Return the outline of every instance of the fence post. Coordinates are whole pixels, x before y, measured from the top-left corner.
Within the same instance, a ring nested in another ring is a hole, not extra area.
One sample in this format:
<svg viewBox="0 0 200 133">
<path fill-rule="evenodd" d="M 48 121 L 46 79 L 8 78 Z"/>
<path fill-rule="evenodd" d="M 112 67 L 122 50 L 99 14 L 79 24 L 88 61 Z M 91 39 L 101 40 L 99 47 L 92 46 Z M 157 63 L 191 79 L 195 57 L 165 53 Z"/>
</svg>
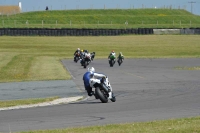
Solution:
<svg viewBox="0 0 200 133">
<path fill-rule="evenodd" d="M 28 26 L 28 20 L 26 20 L 26 26 Z"/>
</svg>

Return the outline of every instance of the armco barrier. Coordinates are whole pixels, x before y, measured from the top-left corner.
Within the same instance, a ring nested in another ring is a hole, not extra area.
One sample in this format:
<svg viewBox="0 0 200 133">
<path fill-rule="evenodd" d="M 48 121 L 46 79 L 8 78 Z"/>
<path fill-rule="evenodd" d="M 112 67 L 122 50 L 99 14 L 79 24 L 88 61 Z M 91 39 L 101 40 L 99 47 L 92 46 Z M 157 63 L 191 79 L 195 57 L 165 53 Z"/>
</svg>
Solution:
<svg viewBox="0 0 200 133">
<path fill-rule="evenodd" d="M 131 29 L 71 29 L 67 28 L 59 29 L 41 28 L 0 28 L 0 36 L 6 35 L 7 36 L 112 36 L 128 34 L 153 34 L 153 29 L 149 28 Z"/>
</svg>

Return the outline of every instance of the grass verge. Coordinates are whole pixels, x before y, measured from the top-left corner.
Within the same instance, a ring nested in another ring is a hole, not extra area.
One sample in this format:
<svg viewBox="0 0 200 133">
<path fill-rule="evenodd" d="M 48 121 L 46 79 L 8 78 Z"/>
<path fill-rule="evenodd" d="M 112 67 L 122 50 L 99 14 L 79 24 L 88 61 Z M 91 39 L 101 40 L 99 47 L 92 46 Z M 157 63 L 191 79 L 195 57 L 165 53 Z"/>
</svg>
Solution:
<svg viewBox="0 0 200 133">
<path fill-rule="evenodd" d="M 7 107 L 17 106 L 22 105 L 28 105 L 35 104 L 39 103 L 48 102 L 58 99 L 60 97 L 51 97 L 49 98 L 41 98 L 33 99 L 19 100 L 12 100 L 4 101 L 0 101 L 0 108 Z"/>
<path fill-rule="evenodd" d="M 119 124 L 114 124 L 110 125 L 98 126 L 86 127 L 74 128 L 51 130 L 42 130 L 38 131 L 20 132 L 23 133 L 199 133 L 200 131 L 200 117 L 195 117 L 191 118 L 175 119 L 158 121 L 146 122 L 133 123 Z"/>
<path fill-rule="evenodd" d="M 177 67 L 174 69 L 183 70 L 200 70 L 200 67 Z"/>
</svg>

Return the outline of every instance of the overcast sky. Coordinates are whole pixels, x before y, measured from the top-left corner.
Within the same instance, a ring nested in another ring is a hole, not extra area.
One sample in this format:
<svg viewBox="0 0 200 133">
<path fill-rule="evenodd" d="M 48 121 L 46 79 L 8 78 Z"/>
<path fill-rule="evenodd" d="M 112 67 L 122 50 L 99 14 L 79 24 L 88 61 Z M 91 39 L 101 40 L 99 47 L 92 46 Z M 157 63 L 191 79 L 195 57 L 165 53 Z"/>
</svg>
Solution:
<svg viewBox="0 0 200 133">
<path fill-rule="evenodd" d="M 155 8 L 168 7 L 172 6 L 172 8 L 176 8 L 176 9 L 180 8 L 185 9 L 191 12 L 191 8 L 194 14 L 200 15 L 200 0 L 0 0 L 0 5 L 18 5 L 19 2 L 23 3 L 22 4 L 22 12 L 31 11 L 45 10 L 46 5 L 47 6 L 52 10 L 61 10 L 68 9 L 66 10 L 73 9 L 104 9 L 104 6 L 106 9 L 115 8 L 121 9 L 140 8 Z M 188 2 L 196 2 L 192 4 L 192 9 L 191 7 L 191 3 Z"/>
</svg>

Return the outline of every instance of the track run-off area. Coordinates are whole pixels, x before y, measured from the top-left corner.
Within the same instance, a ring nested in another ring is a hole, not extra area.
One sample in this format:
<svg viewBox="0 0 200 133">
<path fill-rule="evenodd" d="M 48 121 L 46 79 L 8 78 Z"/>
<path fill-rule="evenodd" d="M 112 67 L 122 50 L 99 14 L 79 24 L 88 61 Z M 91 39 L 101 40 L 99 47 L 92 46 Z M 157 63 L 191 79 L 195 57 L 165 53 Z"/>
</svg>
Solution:
<svg viewBox="0 0 200 133">
<path fill-rule="evenodd" d="M 94 59 L 94 61 L 89 64 L 89 67 L 93 66 L 97 72 L 106 74 L 108 77 L 113 89 L 113 91 L 116 96 L 116 102 L 101 103 L 100 100 L 97 100 L 93 97 L 87 97 L 82 100 L 65 104 L 43 107 L 12 110 L 4 111 L 0 111 L 0 132 L 10 132 L 34 130 L 49 129 L 54 129 L 85 126 L 100 125 L 119 123 L 136 122 L 160 120 L 166 119 L 179 118 L 198 116 L 200 115 L 200 70 L 189 69 L 200 65 L 200 58 L 183 58 L 175 59 L 169 58 L 171 59 L 126 59 L 120 67 L 117 63 L 112 67 L 109 66 L 108 60 L 104 59 Z M 82 78 L 84 73 L 88 70 L 82 67 L 79 62 L 75 63 L 71 60 L 62 60 L 63 65 L 70 73 L 72 77 L 72 81 L 78 86 L 70 89 L 80 89 L 80 94 L 77 90 L 77 95 L 81 94 L 87 96 L 87 93 L 85 92 Z M 54 86 L 57 84 L 54 80 Z M 47 87 L 45 91 L 49 91 Z"/>
</svg>

